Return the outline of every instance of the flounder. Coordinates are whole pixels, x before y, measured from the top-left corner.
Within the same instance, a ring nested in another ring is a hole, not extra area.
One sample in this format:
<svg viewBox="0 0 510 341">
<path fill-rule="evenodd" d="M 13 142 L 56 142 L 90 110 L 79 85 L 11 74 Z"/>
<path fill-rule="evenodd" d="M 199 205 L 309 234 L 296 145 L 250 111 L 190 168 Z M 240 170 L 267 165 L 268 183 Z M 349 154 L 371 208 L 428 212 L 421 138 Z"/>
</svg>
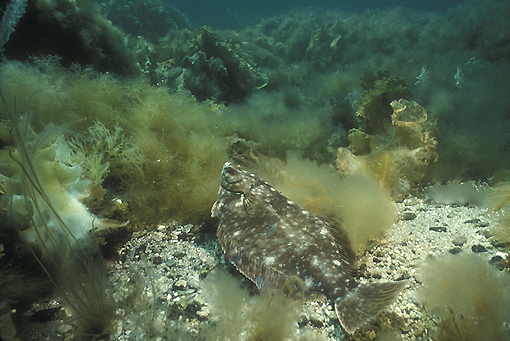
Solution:
<svg viewBox="0 0 510 341">
<path fill-rule="evenodd" d="M 256 284 L 259 289 L 274 288 L 280 290 L 293 299 L 303 298 L 309 300 L 325 296 L 332 300 L 340 323 L 347 332 L 352 333 L 374 316 L 393 302 L 398 293 L 407 283 L 406 281 L 379 283 L 359 285 L 356 280 L 358 273 L 355 253 L 351 249 L 348 237 L 341 223 L 335 220 L 319 216 L 305 209 L 300 205 L 288 199 L 271 186 L 253 174 L 227 162 L 224 166 L 221 175 L 221 184 L 218 194 L 218 199 L 213 205 L 212 216 L 219 218 L 217 233 L 221 245 L 228 258 L 240 272 Z"/>
</svg>

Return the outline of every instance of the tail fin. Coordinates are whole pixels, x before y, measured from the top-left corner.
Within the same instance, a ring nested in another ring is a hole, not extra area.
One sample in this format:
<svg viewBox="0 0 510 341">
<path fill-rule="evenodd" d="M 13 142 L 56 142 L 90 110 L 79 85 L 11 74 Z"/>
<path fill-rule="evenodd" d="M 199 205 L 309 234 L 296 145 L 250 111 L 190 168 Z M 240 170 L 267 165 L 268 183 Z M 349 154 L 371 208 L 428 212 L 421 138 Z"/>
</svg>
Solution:
<svg viewBox="0 0 510 341">
<path fill-rule="evenodd" d="M 376 283 L 360 286 L 351 291 L 346 296 L 335 300 L 335 309 L 339 320 L 344 329 L 349 333 L 353 332 L 364 324 L 378 313 L 387 307 L 392 304 L 398 294 L 408 283 L 407 281 L 401 281 L 397 282 Z"/>
</svg>

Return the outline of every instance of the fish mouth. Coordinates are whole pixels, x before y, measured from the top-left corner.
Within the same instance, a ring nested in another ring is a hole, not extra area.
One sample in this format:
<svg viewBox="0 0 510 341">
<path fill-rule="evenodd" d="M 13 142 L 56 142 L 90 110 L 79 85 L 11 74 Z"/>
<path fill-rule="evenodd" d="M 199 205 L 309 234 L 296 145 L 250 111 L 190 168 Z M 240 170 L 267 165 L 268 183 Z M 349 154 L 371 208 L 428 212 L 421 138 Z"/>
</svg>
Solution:
<svg viewBox="0 0 510 341">
<path fill-rule="evenodd" d="M 232 189 L 232 185 L 233 186 L 241 182 L 244 179 L 235 177 L 236 173 L 236 167 L 230 163 L 227 162 L 224 166 L 221 175 L 221 187 L 226 190 L 230 192 L 237 192 Z"/>
</svg>

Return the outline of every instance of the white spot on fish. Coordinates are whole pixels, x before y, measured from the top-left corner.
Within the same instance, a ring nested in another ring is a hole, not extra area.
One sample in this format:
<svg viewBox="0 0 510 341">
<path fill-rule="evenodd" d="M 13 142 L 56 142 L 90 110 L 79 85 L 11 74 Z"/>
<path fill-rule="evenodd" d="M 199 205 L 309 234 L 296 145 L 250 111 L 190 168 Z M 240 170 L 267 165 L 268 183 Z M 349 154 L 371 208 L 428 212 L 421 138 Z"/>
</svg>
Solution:
<svg viewBox="0 0 510 341">
<path fill-rule="evenodd" d="M 319 266 L 319 262 L 317 257 L 315 254 L 312 259 L 311 265 L 317 267 Z"/>
</svg>

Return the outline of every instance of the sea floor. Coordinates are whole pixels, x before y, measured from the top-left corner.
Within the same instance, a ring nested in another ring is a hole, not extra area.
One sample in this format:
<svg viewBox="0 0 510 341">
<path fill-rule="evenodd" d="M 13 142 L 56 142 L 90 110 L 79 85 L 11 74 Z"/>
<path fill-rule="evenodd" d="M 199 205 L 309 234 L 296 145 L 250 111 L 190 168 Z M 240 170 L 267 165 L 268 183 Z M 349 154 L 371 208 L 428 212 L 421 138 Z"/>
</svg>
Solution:
<svg viewBox="0 0 510 341">
<path fill-rule="evenodd" d="M 264 325 L 259 315 L 264 315 L 264 305 L 267 304 L 267 314 L 272 314 L 271 305 L 267 300 L 260 299 L 250 282 L 244 279 L 226 261 L 214 234 L 199 238 L 189 233 L 193 226 L 160 225 L 156 230 L 136 234 L 120 251 L 122 258 L 111 267 L 111 279 L 117 289 L 114 295 L 116 301 L 123 301 L 126 295 L 139 295 L 134 306 L 118 309 L 118 320 L 111 339 L 123 340 L 142 339 L 150 336 L 163 340 L 167 339 L 248 340 L 256 339 L 260 329 L 270 330 L 265 335 L 271 335 L 270 329 L 285 326 Z M 419 280 L 419 267 L 426 259 L 464 252 L 477 252 L 488 260 L 499 255 L 504 259 L 505 255 L 497 250 L 490 238 L 489 228 L 497 223 L 484 209 L 471 206 L 445 205 L 436 203 L 430 200 L 411 197 L 398 204 L 399 219 L 382 240 L 373 243 L 370 249 L 360 256 L 360 282 L 406 280 L 410 283 L 399 295 L 396 302 L 387 310 L 354 334 L 346 336 L 336 318 L 333 306 L 329 300 L 306 303 L 296 316 L 289 313 L 289 318 L 297 318 L 294 322 L 290 321 L 286 337 L 290 340 L 372 340 L 376 339 L 395 340 L 433 340 L 440 319 L 429 312 L 416 298 L 415 291 L 421 284 Z M 143 289 L 129 289 L 138 286 L 140 281 L 147 283 Z M 206 333 L 200 332 L 204 325 L 209 325 Z M 220 299 L 232 301 L 220 303 Z M 231 302 L 237 299 L 241 302 Z"/>
<path fill-rule="evenodd" d="M 421 287 L 419 267 L 428 259 L 445 255 L 475 252 L 488 261 L 507 257 L 490 238 L 490 228 L 498 222 L 483 208 L 435 203 L 428 199 L 409 197 L 398 204 L 399 219 L 381 240 L 373 242 L 369 250 L 359 256 L 361 283 L 371 282 L 405 280 L 409 283 L 392 306 L 352 335 L 346 335 L 340 326 L 330 299 L 299 304 L 283 301 L 271 293 L 259 294 L 256 288 L 228 263 L 214 233 L 196 233 L 197 226 L 173 223 L 157 226 L 153 230 L 138 232 L 119 250 L 118 260 L 109 262 L 109 280 L 112 286 L 111 295 L 117 307 L 115 321 L 109 340 L 438 340 L 435 336 L 441 320 L 417 299 L 416 289 Z M 57 334 L 41 332 L 36 339 L 73 339 L 73 329 L 63 325 Z"/>
</svg>

